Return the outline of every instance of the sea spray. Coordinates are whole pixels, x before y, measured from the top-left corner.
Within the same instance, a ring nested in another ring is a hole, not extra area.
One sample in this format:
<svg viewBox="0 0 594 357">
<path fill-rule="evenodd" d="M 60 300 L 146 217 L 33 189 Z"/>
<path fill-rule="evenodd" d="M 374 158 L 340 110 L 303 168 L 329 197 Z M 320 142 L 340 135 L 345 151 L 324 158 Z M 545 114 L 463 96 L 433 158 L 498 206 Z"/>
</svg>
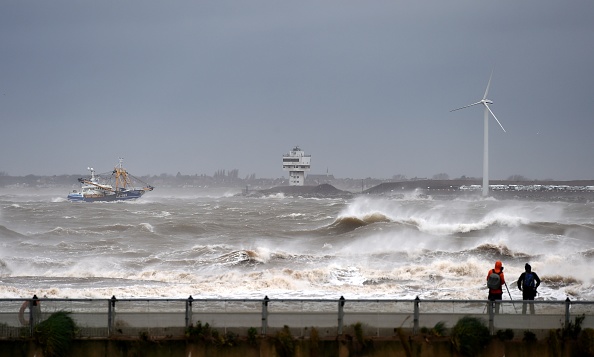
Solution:
<svg viewBox="0 0 594 357">
<path fill-rule="evenodd" d="M 55 192 L 24 196 L 11 194 L 0 196 L 0 297 L 26 297 L 34 295 L 52 297 L 169 297 L 174 298 L 197 297 L 256 298 L 314 298 L 409 299 L 486 299 L 486 274 L 496 260 L 502 260 L 512 299 L 520 299 L 522 293 L 513 285 L 528 261 L 543 280 L 537 299 L 594 299 L 590 267 L 594 261 L 593 223 L 594 205 L 558 202 L 480 199 L 437 200 L 423 195 L 384 197 L 367 195 L 346 199 L 310 199 L 283 196 L 254 198 L 230 195 L 225 191 L 199 191 L 167 189 L 137 202 L 79 204 L 55 200 Z"/>
</svg>

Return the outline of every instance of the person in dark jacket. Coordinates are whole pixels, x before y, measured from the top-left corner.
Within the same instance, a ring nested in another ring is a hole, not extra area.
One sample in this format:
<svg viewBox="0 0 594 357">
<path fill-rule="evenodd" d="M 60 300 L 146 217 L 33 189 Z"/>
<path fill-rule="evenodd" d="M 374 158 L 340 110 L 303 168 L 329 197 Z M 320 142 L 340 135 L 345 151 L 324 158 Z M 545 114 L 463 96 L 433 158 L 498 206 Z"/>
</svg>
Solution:
<svg viewBox="0 0 594 357">
<path fill-rule="evenodd" d="M 518 288 L 523 292 L 523 301 L 534 300 L 537 293 L 537 289 L 541 283 L 540 279 L 536 273 L 532 271 L 530 264 L 526 263 L 525 266 L 525 271 L 520 276 L 517 282 Z M 534 304 L 529 302 L 530 306 L 530 313 L 534 315 L 535 311 Z M 526 314 L 527 307 L 527 303 L 525 301 L 523 304 L 522 313 Z"/>
</svg>

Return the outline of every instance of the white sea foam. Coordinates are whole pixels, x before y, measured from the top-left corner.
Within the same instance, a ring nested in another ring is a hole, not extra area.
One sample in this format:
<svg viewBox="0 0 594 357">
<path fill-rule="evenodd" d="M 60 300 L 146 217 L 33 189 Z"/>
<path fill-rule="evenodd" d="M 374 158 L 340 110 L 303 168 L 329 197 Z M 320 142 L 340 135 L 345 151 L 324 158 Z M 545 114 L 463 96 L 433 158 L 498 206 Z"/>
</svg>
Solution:
<svg viewBox="0 0 594 357">
<path fill-rule="evenodd" d="M 306 215 L 302 213 L 290 213 L 288 214 L 279 215 L 278 218 L 296 218 L 301 217 Z"/>
<path fill-rule="evenodd" d="M 287 198 L 284 193 L 275 193 L 277 194 L 272 194 L 262 197 L 264 199 L 283 199 Z"/>
<path fill-rule="evenodd" d="M 140 223 L 139 226 L 143 229 L 149 232 L 154 233 L 155 230 L 153 226 L 149 223 Z"/>
<path fill-rule="evenodd" d="M 155 212 L 149 213 L 153 216 L 159 218 L 170 217 L 171 215 L 171 213 L 167 211 L 162 211 L 160 212 Z M 135 214 L 144 215 L 147 213 L 145 212 L 135 212 Z"/>
</svg>

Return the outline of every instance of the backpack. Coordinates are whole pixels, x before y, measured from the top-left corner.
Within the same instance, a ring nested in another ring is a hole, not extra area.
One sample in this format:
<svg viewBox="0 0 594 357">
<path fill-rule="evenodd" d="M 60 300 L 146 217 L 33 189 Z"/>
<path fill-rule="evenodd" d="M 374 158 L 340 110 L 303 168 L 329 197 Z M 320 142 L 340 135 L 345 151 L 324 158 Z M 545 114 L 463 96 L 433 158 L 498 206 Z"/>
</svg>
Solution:
<svg viewBox="0 0 594 357">
<path fill-rule="evenodd" d="M 525 276 L 524 280 L 523 285 L 524 288 L 528 287 L 533 288 L 535 287 L 535 282 L 534 278 L 533 273 L 526 273 Z"/>
<path fill-rule="evenodd" d="M 488 288 L 493 290 L 497 290 L 501 289 L 501 280 L 500 273 L 496 273 L 493 269 L 491 272 L 488 278 L 487 283 Z"/>
</svg>

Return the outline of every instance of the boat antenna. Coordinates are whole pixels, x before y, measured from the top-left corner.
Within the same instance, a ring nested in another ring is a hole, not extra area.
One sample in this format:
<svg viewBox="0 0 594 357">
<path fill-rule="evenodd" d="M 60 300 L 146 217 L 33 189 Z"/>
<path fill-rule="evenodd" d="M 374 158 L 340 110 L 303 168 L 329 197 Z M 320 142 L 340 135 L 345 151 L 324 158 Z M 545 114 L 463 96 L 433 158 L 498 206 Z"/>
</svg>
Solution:
<svg viewBox="0 0 594 357">
<path fill-rule="evenodd" d="M 94 182 L 95 182 L 95 172 L 94 168 L 90 167 L 86 168 L 91 172 L 91 181 Z"/>
</svg>

